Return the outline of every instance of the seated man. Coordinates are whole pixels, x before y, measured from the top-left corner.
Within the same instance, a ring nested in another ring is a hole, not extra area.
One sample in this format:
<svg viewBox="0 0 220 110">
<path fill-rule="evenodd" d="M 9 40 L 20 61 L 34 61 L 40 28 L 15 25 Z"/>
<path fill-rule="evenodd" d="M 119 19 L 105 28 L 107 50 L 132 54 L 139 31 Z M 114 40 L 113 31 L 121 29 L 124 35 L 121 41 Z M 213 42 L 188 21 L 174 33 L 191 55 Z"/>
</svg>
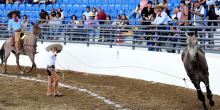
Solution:
<svg viewBox="0 0 220 110">
<path fill-rule="evenodd" d="M 155 4 L 154 9 L 158 9 L 159 13 L 156 15 L 156 19 L 155 19 L 154 23 L 151 24 L 153 25 L 167 25 L 168 23 L 168 16 L 166 12 L 163 12 L 165 11 L 163 10 L 168 8 L 162 4 L 158 4 L 160 5 L 156 5 Z M 158 27 L 158 29 L 163 29 L 164 30 L 168 27 Z"/>
<path fill-rule="evenodd" d="M 91 13 L 89 17 L 91 18 L 87 19 L 88 20 L 83 23 L 86 25 L 84 28 L 94 28 L 96 26 L 90 26 L 93 25 L 99 25 L 99 23 L 100 22 L 96 21 L 95 16 L 97 16 L 93 13 Z"/>
</svg>

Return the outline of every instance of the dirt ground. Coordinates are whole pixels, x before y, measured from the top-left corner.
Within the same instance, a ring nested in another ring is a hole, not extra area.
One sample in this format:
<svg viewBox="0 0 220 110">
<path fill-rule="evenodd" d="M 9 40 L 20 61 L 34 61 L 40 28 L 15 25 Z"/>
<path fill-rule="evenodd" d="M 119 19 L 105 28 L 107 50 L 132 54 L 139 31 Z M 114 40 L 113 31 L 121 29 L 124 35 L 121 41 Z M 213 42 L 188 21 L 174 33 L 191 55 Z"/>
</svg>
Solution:
<svg viewBox="0 0 220 110">
<path fill-rule="evenodd" d="M 111 76 L 91 74 L 77 72 L 71 71 L 62 71 L 65 75 L 65 80 L 60 79 L 61 83 L 66 85 L 75 86 L 82 89 L 86 89 L 91 92 L 95 93 L 118 104 L 122 106 L 121 110 L 122 109 L 139 110 L 147 110 L 145 109 L 156 110 L 160 109 L 167 110 L 171 110 L 175 109 L 182 110 L 202 110 L 203 108 L 202 104 L 197 98 L 197 92 L 186 88 L 170 85 L 158 83 L 153 83 L 148 81 L 126 78 L 115 76 Z M 59 91 L 63 93 L 63 96 L 59 97 L 46 96 L 47 87 L 47 83 L 26 80 L 17 78 L 13 78 L 2 76 L 0 76 L 0 110 L 6 110 L 10 109 L 17 110 L 40 110 L 38 109 L 47 110 L 51 109 L 68 110 L 73 110 L 77 109 L 88 110 L 98 110 L 119 109 L 112 105 L 107 104 L 102 100 L 92 96 L 90 94 L 76 90 L 63 87 L 59 87 Z M 37 78 L 35 72 L 27 73 L 25 75 L 21 75 L 14 70 L 14 67 L 10 66 L 9 65 L 7 75 L 13 75 L 20 76 Z M 216 102 L 214 107 L 210 107 L 208 99 L 206 97 L 206 103 L 209 110 L 220 110 L 220 96 L 214 95 L 212 99 Z M 39 80 L 47 80 L 47 74 L 45 69 L 40 69 L 40 73 L 43 77 Z M 57 74 L 60 76 L 62 74 Z M 203 94 L 206 96 L 206 93 Z"/>
</svg>

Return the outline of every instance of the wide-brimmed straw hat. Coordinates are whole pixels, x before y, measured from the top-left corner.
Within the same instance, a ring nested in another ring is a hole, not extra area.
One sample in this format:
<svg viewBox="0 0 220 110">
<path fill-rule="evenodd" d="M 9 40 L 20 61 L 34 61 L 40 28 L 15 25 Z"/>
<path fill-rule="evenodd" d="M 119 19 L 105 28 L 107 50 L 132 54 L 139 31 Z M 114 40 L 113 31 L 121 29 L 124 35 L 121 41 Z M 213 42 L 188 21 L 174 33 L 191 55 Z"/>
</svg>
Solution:
<svg viewBox="0 0 220 110">
<path fill-rule="evenodd" d="M 18 17 L 20 15 L 20 11 L 18 10 L 14 10 L 10 12 L 6 15 L 9 17 L 12 17 L 12 14 L 15 13 Z"/>
<path fill-rule="evenodd" d="M 91 17 L 95 17 L 96 16 L 95 13 L 92 13 L 88 16 Z"/>
<path fill-rule="evenodd" d="M 164 9 L 168 9 L 168 7 L 164 5 L 161 3 L 158 5 L 156 5 L 152 8 L 157 9 L 160 7 L 162 7 Z"/>
<path fill-rule="evenodd" d="M 56 50 L 61 50 L 62 52 L 63 46 L 60 44 L 52 44 L 50 45 L 45 48 L 48 53 L 52 48 L 56 47 L 58 49 Z"/>
</svg>

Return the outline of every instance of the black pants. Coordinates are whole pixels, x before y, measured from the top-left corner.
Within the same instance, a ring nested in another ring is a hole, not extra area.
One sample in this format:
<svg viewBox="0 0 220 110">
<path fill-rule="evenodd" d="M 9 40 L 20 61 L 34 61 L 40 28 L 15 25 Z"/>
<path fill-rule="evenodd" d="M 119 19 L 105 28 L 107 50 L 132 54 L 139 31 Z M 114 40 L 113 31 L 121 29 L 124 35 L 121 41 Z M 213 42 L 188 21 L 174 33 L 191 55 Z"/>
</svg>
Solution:
<svg viewBox="0 0 220 110">
<path fill-rule="evenodd" d="M 54 2 L 48 2 L 45 4 L 52 4 Z"/>
</svg>

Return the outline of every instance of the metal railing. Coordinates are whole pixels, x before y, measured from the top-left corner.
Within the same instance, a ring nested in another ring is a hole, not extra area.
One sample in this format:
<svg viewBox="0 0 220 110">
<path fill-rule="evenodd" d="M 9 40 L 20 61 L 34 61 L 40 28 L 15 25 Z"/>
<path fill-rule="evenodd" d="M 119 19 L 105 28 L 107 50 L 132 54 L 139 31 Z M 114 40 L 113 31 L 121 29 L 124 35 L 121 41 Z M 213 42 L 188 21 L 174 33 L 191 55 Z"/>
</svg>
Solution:
<svg viewBox="0 0 220 110">
<path fill-rule="evenodd" d="M 166 51 L 179 54 L 181 50 L 183 50 L 186 48 L 185 43 L 186 39 L 185 34 L 185 29 L 187 33 L 188 32 L 194 32 L 193 29 L 201 29 L 201 31 L 198 31 L 198 38 L 199 46 L 202 46 L 202 51 L 210 53 L 220 53 L 219 49 L 220 45 L 220 32 L 216 31 L 220 26 L 188 26 L 158 25 L 93 25 L 89 25 L 93 28 L 85 28 L 86 25 L 82 24 L 72 25 L 74 24 L 40 24 L 42 33 L 43 33 L 42 37 L 37 40 L 42 43 L 45 42 L 63 42 L 65 46 L 68 43 L 80 43 L 85 44 L 88 46 L 91 44 L 105 45 L 109 45 L 110 49 L 114 46 L 130 46 L 134 51 L 136 47 L 146 48 L 150 51 L 161 51 L 161 49 L 165 49 Z M 8 39 L 2 37 L 12 35 L 7 29 L 7 23 L 0 23 L 0 40 L 4 40 Z M 124 22 L 134 22 L 138 24 L 141 24 L 141 22 L 152 22 L 150 21 L 121 21 Z M 195 21 L 198 22 L 220 22 L 216 20 L 213 21 L 209 20 L 207 21 Z M 28 24 L 27 32 L 31 30 L 31 24 Z M 176 28 L 176 30 L 166 30 L 172 27 Z M 194 22 L 192 21 L 176 21 L 179 22 Z M 69 22 L 73 20 L 63 20 L 65 22 Z M 210 31 L 206 31 L 206 29 L 210 29 Z M 170 34 L 172 33 L 172 36 L 167 36 Z M 38 21 L 36 20 L 28 20 L 31 21 Z M 77 26 L 77 29 L 72 27 Z M 7 21 L 7 19 L 1 19 L 3 20 Z M 153 30 L 149 28 L 156 28 Z M 166 29 L 159 29 L 161 28 L 168 28 Z M 105 42 L 98 42 L 100 41 L 107 41 Z M 105 19 L 100 21 L 106 21 Z M 77 21 L 82 21 L 81 19 Z M 57 40 L 53 39 L 57 38 Z M 172 22 L 169 23 L 172 24 Z M 48 20 L 43 20 L 46 21 Z M 115 21 L 110 21 L 113 22 Z"/>
</svg>

